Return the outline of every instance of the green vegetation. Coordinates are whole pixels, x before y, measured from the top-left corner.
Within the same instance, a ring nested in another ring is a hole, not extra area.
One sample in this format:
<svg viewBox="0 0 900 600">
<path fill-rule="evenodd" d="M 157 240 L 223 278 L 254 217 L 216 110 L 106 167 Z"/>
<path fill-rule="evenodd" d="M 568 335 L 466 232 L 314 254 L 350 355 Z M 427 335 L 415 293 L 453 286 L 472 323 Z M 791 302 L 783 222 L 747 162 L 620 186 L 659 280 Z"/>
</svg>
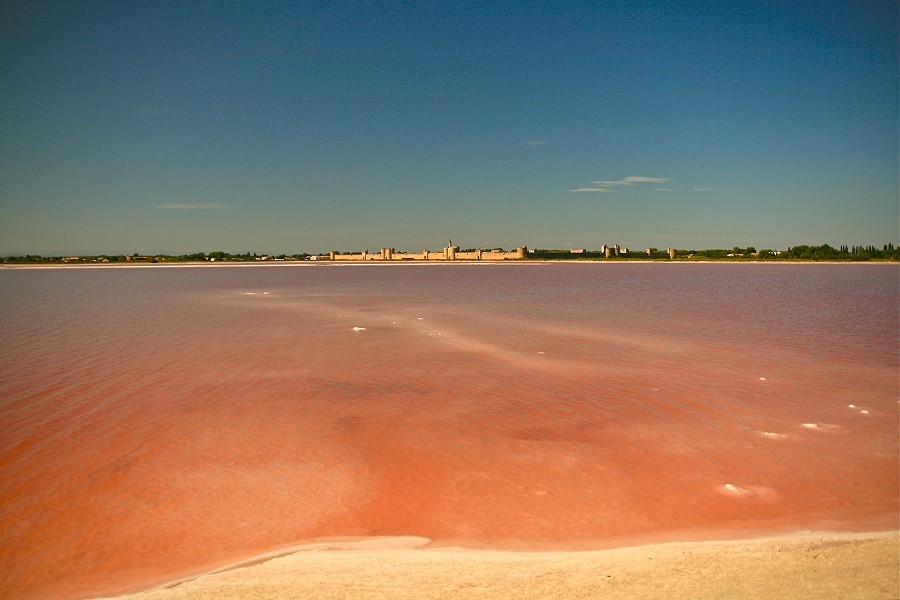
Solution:
<svg viewBox="0 0 900 600">
<path fill-rule="evenodd" d="M 91 264 L 104 263 L 145 264 L 197 262 L 252 262 L 275 261 L 294 261 L 305 260 L 309 257 L 308 253 L 270 255 L 253 253 L 233 254 L 221 251 L 216 251 L 208 253 L 200 252 L 181 255 L 143 255 L 136 253 L 129 255 L 112 255 L 108 254 L 64 257 L 60 256 L 46 257 L 37 255 L 9 256 L 2 258 L 2 263 L 7 264 Z"/>
<path fill-rule="evenodd" d="M 755 248 L 751 247 L 744 249 L 737 247 L 727 250 L 722 249 L 691 251 L 678 251 L 677 258 L 738 260 L 743 259 L 748 260 L 835 261 L 900 260 L 900 251 L 891 243 L 887 243 L 880 249 L 873 246 L 850 246 L 842 245 L 838 249 L 826 244 L 817 246 L 803 245 L 791 247 L 782 251 L 778 251 L 770 249 L 762 249 L 757 252 Z"/>
<path fill-rule="evenodd" d="M 676 250 L 675 261 L 706 260 L 741 261 L 857 261 L 879 260 L 900 261 L 900 250 L 891 242 L 879 248 L 872 246 L 849 246 L 845 245 L 835 248 L 827 244 L 816 246 L 805 245 L 790 247 L 785 250 L 762 249 L 758 251 L 753 245 L 745 248 L 735 246 L 730 249 Z M 599 251 L 588 251 L 581 253 L 574 253 L 569 250 L 536 249 L 529 251 L 528 258 L 538 260 L 648 260 L 669 259 L 667 252 L 651 247 L 649 255 L 646 250 L 636 251 L 632 250 L 607 258 Z"/>
<path fill-rule="evenodd" d="M 827 245 L 817 246 L 799 246 L 791 248 L 783 253 L 785 258 L 789 258 L 805 260 L 826 260 L 845 259 L 863 261 L 874 259 L 881 259 L 900 260 L 900 251 L 890 242 L 879 249 L 874 246 L 855 246 L 849 247 L 844 245 L 837 249 Z"/>
</svg>

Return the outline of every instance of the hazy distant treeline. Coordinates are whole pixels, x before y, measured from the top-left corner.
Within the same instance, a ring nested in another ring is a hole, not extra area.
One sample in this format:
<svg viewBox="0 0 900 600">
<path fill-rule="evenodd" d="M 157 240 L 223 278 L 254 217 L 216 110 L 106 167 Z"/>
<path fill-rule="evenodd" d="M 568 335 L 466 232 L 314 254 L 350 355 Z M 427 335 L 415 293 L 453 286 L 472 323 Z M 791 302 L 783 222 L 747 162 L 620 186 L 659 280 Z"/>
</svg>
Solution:
<svg viewBox="0 0 900 600">
<path fill-rule="evenodd" d="M 816 246 L 804 245 L 790 247 L 786 250 L 762 249 L 758 250 L 754 247 L 733 247 L 729 249 L 676 250 L 675 255 L 676 260 L 704 259 L 727 260 L 753 259 L 778 260 L 820 260 L 824 261 L 841 260 L 855 261 L 876 260 L 900 260 L 900 251 L 891 242 L 879 248 L 872 245 L 866 246 L 852 246 L 842 245 L 838 249 L 826 244 Z M 606 259 L 602 251 L 583 251 L 540 249 L 529 251 L 529 258 L 549 260 Z M 623 251 L 618 257 L 613 256 L 606 260 L 625 259 L 652 259 L 669 258 L 667 250 L 652 248 L 638 251 L 632 250 Z"/>
<path fill-rule="evenodd" d="M 675 260 L 705 259 L 726 260 L 794 260 L 825 261 L 841 260 L 854 261 L 881 260 L 900 260 L 900 250 L 891 242 L 879 248 L 875 246 L 849 246 L 845 245 L 835 248 L 827 244 L 819 245 L 800 245 L 781 250 L 734 247 L 730 249 L 676 250 Z M 233 254 L 221 251 L 176 255 L 109 254 L 76 256 L 11 255 L 3 258 L 2 262 L 8 264 L 34 264 L 132 263 L 215 262 L 299 261 L 309 259 L 311 255 L 307 253 L 269 255 L 253 253 Z M 532 249 L 528 253 L 528 259 L 551 260 L 576 260 L 669 259 L 668 250 L 652 249 L 637 251 L 625 251 L 617 257 L 606 258 L 601 250 Z"/>
<path fill-rule="evenodd" d="M 49 257 L 38 255 L 13 255 L 2 258 L 4 263 L 85 263 L 89 262 L 102 263 L 140 263 L 224 261 L 239 262 L 298 260 L 306 260 L 310 255 L 306 253 L 288 255 L 284 254 L 272 255 L 254 253 L 234 254 L 221 251 L 216 251 L 208 253 L 201 252 L 179 255 L 145 255 L 138 253 L 127 255 L 108 254 L 73 256 L 53 256 Z"/>
<path fill-rule="evenodd" d="M 753 247 L 725 249 L 678 251 L 676 255 L 720 259 L 750 257 L 758 259 L 789 260 L 853 260 L 862 261 L 874 259 L 881 259 L 900 260 L 900 251 L 891 242 L 879 248 L 871 245 L 867 246 L 852 246 L 842 245 L 838 249 L 826 244 L 816 246 L 812 245 L 803 245 L 791 247 L 781 251 L 769 249 L 762 249 L 758 251 Z"/>
</svg>

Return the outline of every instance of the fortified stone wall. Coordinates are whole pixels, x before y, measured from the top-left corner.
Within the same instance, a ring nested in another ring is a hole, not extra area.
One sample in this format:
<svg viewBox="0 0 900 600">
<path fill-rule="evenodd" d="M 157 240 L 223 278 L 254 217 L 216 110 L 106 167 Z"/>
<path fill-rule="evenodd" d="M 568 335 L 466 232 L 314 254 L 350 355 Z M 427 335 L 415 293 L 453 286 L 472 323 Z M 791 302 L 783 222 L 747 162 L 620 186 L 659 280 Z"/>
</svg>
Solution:
<svg viewBox="0 0 900 600">
<path fill-rule="evenodd" d="M 526 258 L 526 250 L 523 246 L 512 251 L 505 252 L 485 251 L 477 251 L 477 253 L 465 253 L 457 254 L 457 258 L 465 257 L 466 260 L 520 260 Z M 477 255 L 477 257 L 469 258 L 470 255 Z"/>
<path fill-rule="evenodd" d="M 341 253 L 331 252 L 329 258 L 338 261 L 401 261 L 405 260 L 428 261 L 450 261 L 454 260 L 479 261 L 521 260 L 526 258 L 527 250 L 524 246 L 508 252 L 502 252 L 477 250 L 472 252 L 459 252 L 458 247 L 448 247 L 438 251 L 425 250 L 421 253 L 396 252 L 393 248 L 383 248 L 377 253 L 366 251 L 359 253 Z"/>
</svg>

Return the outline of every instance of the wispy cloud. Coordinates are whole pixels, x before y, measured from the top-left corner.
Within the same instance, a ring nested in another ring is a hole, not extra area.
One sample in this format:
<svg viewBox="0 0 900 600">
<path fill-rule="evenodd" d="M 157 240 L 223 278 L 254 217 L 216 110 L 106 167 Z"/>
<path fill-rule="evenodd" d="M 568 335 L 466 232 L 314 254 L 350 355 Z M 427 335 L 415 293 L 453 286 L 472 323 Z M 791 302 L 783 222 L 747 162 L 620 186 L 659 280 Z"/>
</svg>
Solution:
<svg viewBox="0 0 900 600">
<path fill-rule="evenodd" d="M 639 176 L 628 176 L 623 181 L 630 184 L 639 183 L 666 183 L 672 180 L 669 178 L 653 177 Z"/>
<path fill-rule="evenodd" d="M 630 176 L 617 180 L 600 180 L 591 182 L 595 187 L 587 187 L 574 189 L 568 191 L 575 192 L 612 192 L 618 187 L 647 183 L 658 184 L 670 182 L 672 180 L 668 178 L 641 176 Z M 653 188 L 658 191 L 672 191 L 667 188 Z"/>
<path fill-rule="evenodd" d="M 616 186 L 633 185 L 630 183 L 626 183 L 621 180 L 613 181 L 602 181 L 594 181 L 590 183 L 600 186 L 608 187 L 611 186 Z"/>
<path fill-rule="evenodd" d="M 171 204 L 162 204 L 154 206 L 156 209 L 167 210 L 228 210 L 229 206 L 219 203 L 175 203 Z"/>
<path fill-rule="evenodd" d="M 546 140 L 531 140 L 525 143 L 530 146 L 545 146 L 550 145 L 550 142 Z"/>
<path fill-rule="evenodd" d="M 671 188 L 653 188 L 654 191 L 666 192 L 670 192 L 672 191 Z"/>
<path fill-rule="evenodd" d="M 712 191 L 713 188 L 712 188 L 708 186 L 703 186 L 705 187 L 697 187 L 693 188 L 694 193 L 695 192 L 708 192 Z"/>
</svg>

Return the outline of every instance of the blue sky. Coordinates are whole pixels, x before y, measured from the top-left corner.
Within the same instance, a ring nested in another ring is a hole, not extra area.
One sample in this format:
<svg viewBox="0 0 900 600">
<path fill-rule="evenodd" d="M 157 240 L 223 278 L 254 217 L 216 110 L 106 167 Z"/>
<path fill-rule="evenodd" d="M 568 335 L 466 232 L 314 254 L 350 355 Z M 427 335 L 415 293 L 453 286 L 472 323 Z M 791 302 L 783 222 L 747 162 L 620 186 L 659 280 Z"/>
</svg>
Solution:
<svg viewBox="0 0 900 600">
<path fill-rule="evenodd" d="M 312 252 L 393 247 L 402 250 L 438 249 L 450 237 L 462 247 L 598 248 L 602 243 L 691 249 L 753 245 L 778 249 L 797 244 L 880 244 L 900 241 L 897 2 L 893 1 L 549 2 L 129 2 L 13 1 L 0 6 L 0 253 Z"/>
</svg>

